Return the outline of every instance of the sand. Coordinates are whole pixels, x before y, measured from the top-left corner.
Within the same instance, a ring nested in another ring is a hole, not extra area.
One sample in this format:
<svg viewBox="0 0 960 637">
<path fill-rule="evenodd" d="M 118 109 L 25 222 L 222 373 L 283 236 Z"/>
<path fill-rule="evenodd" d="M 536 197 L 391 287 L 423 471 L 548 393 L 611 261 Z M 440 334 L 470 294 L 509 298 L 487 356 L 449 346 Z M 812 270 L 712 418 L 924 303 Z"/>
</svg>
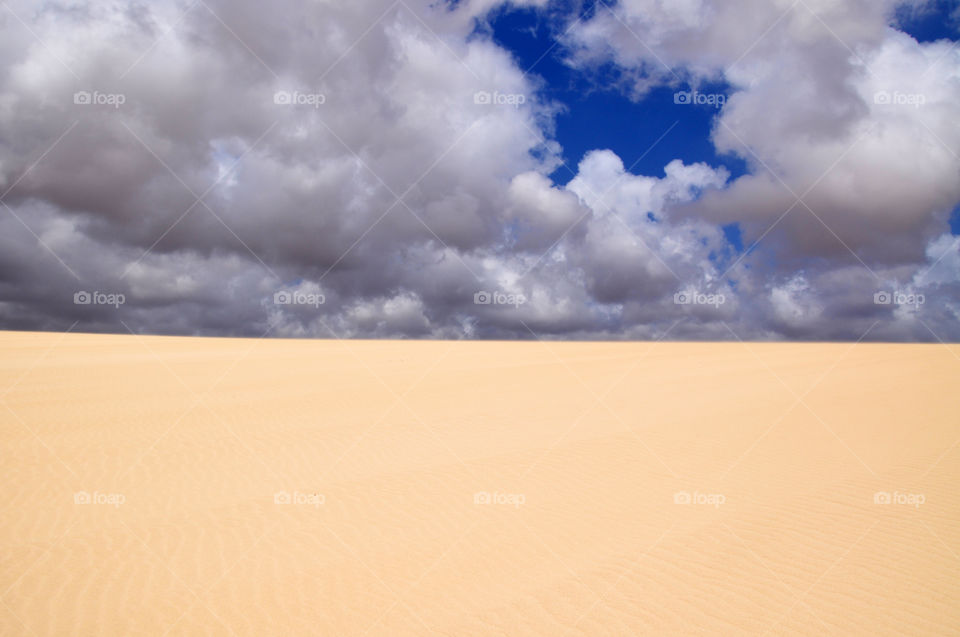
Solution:
<svg viewBox="0 0 960 637">
<path fill-rule="evenodd" d="M 960 412 L 960 347 L 943 345 L 389 342 L 215 339 L 0 332 L 0 435 L 3 483 L 0 505 L 0 635 L 45 635 L 949 635 L 960 634 Z"/>
</svg>

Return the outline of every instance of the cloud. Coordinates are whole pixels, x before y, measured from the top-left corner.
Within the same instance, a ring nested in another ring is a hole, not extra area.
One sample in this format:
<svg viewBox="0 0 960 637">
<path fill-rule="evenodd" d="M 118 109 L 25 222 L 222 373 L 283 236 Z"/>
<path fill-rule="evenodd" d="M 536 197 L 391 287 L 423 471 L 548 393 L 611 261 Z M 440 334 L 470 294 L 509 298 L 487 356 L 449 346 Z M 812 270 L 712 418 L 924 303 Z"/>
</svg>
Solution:
<svg viewBox="0 0 960 637">
<path fill-rule="evenodd" d="M 960 54 L 949 41 L 921 44 L 888 26 L 897 2 L 887 1 L 725 3 L 702 0 L 665 4 L 648 0 L 636 0 L 604 11 L 572 33 L 579 60 L 610 59 L 631 70 L 642 71 L 640 89 L 661 83 L 724 81 L 731 85 L 725 106 L 715 122 L 712 138 L 719 152 L 740 155 L 752 170 L 723 191 L 710 193 L 691 207 L 693 215 L 723 223 L 744 222 L 747 240 L 756 240 L 789 209 L 770 239 L 795 256 L 850 257 L 849 249 L 866 259 L 878 257 L 917 261 L 927 241 L 945 228 L 945 215 L 960 199 L 960 182 L 954 178 L 960 168 L 960 138 L 954 123 L 960 116 Z"/>
<path fill-rule="evenodd" d="M 622 67 L 638 99 L 654 86 L 724 80 L 731 90 L 712 132 L 716 147 L 746 158 L 751 172 L 733 181 L 723 168 L 675 159 L 657 177 L 631 174 L 612 150 L 587 153 L 566 187 L 550 182 L 562 150 L 552 134 L 558 106 L 543 98 L 543 80 L 525 72 L 476 25 L 501 2 L 318 3 L 233 1 L 36 4 L 24 0 L 7 2 L 17 18 L 0 22 L 0 198 L 8 208 L 0 208 L 0 325 L 16 329 L 77 329 L 171 333 L 302 336 L 477 338 L 729 338 L 731 330 L 745 338 L 857 338 L 875 319 L 884 338 L 931 339 L 916 317 L 872 304 L 874 288 L 903 281 L 930 292 L 923 314 L 937 334 L 956 339 L 957 261 L 945 217 L 960 198 L 957 168 L 960 55 L 946 42 L 922 44 L 888 27 L 891 2 L 788 3 L 622 2 L 570 31 L 571 63 L 587 73 L 591 65 L 610 60 Z M 739 221 L 746 242 L 763 239 L 748 255 L 735 252 L 719 226 Z M 77 291 L 124 294 L 123 306 L 73 303 Z M 804 199 L 768 233 L 763 234 L 796 199 Z M 277 303 L 281 291 L 307 302 Z"/>
<path fill-rule="evenodd" d="M 739 222 L 747 244 L 759 242 L 747 262 L 764 261 L 772 294 L 780 302 L 772 318 L 793 316 L 792 323 L 813 326 L 813 314 L 787 309 L 799 280 L 789 274 L 805 268 L 824 274 L 853 265 L 866 268 L 879 286 L 883 273 L 898 266 L 922 269 L 929 244 L 946 229 L 947 216 L 960 200 L 960 138 L 954 122 L 960 119 L 960 54 L 950 41 L 921 44 L 889 26 L 896 2 L 751 2 L 734 4 L 701 0 L 666 4 L 649 0 L 636 0 L 598 11 L 596 16 L 570 31 L 575 63 L 585 68 L 610 60 L 635 80 L 634 95 L 642 97 L 654 86 L 726 82 L 729 87 L 724 106 L 714 121 L 712 140 L 719 152 L 738 155 L 747 161 L 749 172 L 722 188 L 712 188 L 692 202 L 668 208 L 670 215 L 722 224 Z M 819 299 L 811 298 L 809 310 L 820 308 Z M 949 324 L 940 327 L 956 334 Z"/>
</svg>

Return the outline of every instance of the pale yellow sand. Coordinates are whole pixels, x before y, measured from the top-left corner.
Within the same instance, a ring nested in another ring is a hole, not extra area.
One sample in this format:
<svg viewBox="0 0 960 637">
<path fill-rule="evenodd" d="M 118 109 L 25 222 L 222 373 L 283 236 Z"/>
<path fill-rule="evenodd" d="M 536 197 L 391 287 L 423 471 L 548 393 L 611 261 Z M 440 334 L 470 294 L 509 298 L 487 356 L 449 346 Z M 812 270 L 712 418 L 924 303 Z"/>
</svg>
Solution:
<svg viewBox="0 0 960 637">
<path fill-rule="evenodd" d="M 960 348 L 932 345 L 447 343 L 206 339 L 9 333 L 0 333 L 0 413 L 3 481 L 0 496 L 0 634 L 6 635 L 738 635 L 960 635 L 960 409 Z"/>
</svg>

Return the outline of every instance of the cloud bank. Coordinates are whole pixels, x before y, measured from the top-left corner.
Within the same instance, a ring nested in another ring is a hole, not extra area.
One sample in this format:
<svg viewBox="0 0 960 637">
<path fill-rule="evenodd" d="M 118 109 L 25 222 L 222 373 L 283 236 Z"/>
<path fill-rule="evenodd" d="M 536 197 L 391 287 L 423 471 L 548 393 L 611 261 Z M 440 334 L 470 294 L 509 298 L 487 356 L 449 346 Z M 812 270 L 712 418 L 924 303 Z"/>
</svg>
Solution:
<svg viewBox="0 0 960 637">
<path fill-rule="evenodd" d="M 636 175 L 610 150 L 599 148 L 583 156 L 566 186 L 548 178 L 562 161 L 553 121 L 560 106 L 543 98 L 542 80 L 475 27 L 499 2 L 278 2 L 201 0 L 194 2 L 8 2 L 0 21 L 0 319 L 3 328 L 261 336 L 472 338 L 608 338 L 957 340 L 960 336 L 960 250 L 946 223 L 960 196 L 960 52 L 951 41 L 920 43 L 890 25 L 897 2 L 867 0 L 778 2 L 624 1 L 563 24 L 561 47 L 569 65 L 586 74 L 611 63 L 622 71 L 623 91 L 640 101 L 664 85 L 682 94 L 676 108 L 694 108 L 708 85 L 727 84 L 710 137 L 717 150 L 744 158 L 749 172 L 734 179 L 724 168 L 674 159 L 657 175 Z M 737 250 L 721 228 L 739 222 L 747 250 Z"/>
</svg>

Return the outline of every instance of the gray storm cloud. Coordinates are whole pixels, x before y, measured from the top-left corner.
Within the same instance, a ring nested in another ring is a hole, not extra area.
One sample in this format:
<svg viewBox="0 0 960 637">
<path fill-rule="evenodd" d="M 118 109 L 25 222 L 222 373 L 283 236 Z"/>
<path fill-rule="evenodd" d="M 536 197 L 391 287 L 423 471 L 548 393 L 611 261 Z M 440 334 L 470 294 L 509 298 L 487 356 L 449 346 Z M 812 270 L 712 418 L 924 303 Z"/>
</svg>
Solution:
<svg viewBox="0 0 960 637">
<path fill-rule="evenodd" d="M 589 74 L 597 64 L 616 63 L 633 81 L 623 88 L 639 100 L 652 88 L 724 80 L 732 88 L 711 133 L 716 149 L 745 158 L 750 172 L 734 180 L 721 168 L 675 159 L 659 177 L 631 174 L 609 149 L 583 156 L 569 185 L 557 186 L 547 177 L 562 161 L 552 126 L 558 107 L 541 98 L 541 80 L 473 27 L 499 2 L 304 3 L 203 0 L 196 2 L 81 2 L 46 4 L 8 0 L 0 22 L 0 327 L 19 329 L 290 336 L 478 338 L 749 338 L 945 340 L 960 339 L 960 252 L 946 220 L 960 198 L 960 53 L 949 41 L 921 44 L 890 26 L 894 1 L 712 2 L 622 2 L 564 27 L 568 63 Z M 739 221 L 751 251 L 736 253 L 719 226 Z M 120 305 L 79 297 L 78 292 L 124 295 Z"/>
</svg>

